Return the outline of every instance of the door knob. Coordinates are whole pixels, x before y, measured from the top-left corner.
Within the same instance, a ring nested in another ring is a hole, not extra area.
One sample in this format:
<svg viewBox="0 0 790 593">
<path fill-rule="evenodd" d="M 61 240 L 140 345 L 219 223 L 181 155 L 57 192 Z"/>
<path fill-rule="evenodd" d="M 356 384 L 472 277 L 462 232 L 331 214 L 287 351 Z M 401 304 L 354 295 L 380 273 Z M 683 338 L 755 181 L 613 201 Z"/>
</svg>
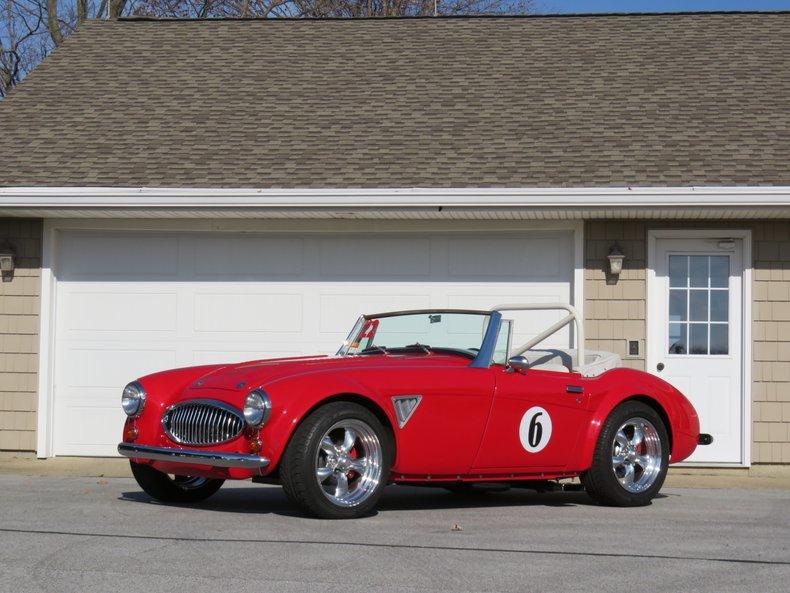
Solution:
<svg viewBox="0 0 790 593">
<path fill-rule="evenodd" d="M 664 363 L 663 362 L 659 362 L 656 367 L 657 369 L 657 371 L 662 372 L 665 367 Z"/>
</svg>

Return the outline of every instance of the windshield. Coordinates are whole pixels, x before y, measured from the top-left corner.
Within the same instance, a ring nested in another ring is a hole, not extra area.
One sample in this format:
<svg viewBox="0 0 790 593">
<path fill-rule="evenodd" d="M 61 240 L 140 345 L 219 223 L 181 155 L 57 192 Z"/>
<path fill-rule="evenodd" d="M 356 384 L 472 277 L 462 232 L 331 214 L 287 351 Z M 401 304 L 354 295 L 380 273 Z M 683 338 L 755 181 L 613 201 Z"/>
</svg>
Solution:
<svg viewBox="0 0 790 593">
<path fill-rule="evenodd" d="M 437 312 L 411 312 L 364 317 L 359 320 L 339 352 L 343 355 L 374 354 L 408 350 L 429 352 L 437 350 L 452 351 L 472 357 L 476 356 L 481 346 L 491 315 L 485 312 Z"/>
</svg>

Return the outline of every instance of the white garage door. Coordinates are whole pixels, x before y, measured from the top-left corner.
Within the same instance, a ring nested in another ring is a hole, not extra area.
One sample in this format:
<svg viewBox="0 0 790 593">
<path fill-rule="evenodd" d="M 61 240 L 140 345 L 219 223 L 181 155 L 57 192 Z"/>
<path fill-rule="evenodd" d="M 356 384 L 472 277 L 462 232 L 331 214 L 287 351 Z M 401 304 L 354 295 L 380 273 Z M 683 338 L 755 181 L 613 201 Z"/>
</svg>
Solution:
<svg viewBox="0 0 790 593">
<path fill-rule="evenodd" d="M 114 455 L 123 420 L 118 401 L 124 383 L 153 371 L 182 366 L 279 356 L 335 352 L 360 313 L 435 307 L 488 308 L 504 301 L 571 301 L 573 268 L 572 233 L 554 231 L 487 234 L 250 234 L 61 231 L 57 242 L 53 453 L 61 455 Z M 546 325 L 545 313 L 542 321 L 522 320 L 520 340 Z"/>
</svg>

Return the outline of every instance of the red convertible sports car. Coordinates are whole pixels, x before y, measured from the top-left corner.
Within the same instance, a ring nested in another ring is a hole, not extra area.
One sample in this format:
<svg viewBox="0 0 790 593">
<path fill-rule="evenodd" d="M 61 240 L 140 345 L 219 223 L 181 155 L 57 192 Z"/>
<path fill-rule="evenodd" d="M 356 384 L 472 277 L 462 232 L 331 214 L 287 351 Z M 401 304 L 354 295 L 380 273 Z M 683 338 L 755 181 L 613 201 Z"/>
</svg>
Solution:
<svg viewBox="0 0 790 593">
<path fill-rule="evenodd" d="M 584 349 L 583 325 L 572 305 L 504 305 L 488 310 L 423 310 L 361 316 L 336 355 L 290 358 L 178 369 L 149 375 L 127 385 L 121 400 L 127 418 L 118 451 L 131 459 L 131 468 L 140 487 L 156 500 L 193 503 L 213 495 L 227 478 L 281 484 L 289 498 L 308 513 L 325 518 L 352 518 L 371 512 L 387 484 L 429 484 L 463 492 L 480 483 L 519 487 L 545 487 L 549 481 L 579 476 L 587 493 L 600 503 L 623 506 L 647 505 L 662 486 L 669 464 L 685 460 L 699 444 L 711 443 L 711 436 L 700 433 L 698 417 L 690 402 L 675 388 L 653 375 L 619 366 L 619 356 Z M 568 314 L 519 347 L 512 346 L 513 322 L 502 317 L 512 311 L 560 309 Z M 573 322 L 577 349 L 535 349 L 540 342 Z"/>
</svg>

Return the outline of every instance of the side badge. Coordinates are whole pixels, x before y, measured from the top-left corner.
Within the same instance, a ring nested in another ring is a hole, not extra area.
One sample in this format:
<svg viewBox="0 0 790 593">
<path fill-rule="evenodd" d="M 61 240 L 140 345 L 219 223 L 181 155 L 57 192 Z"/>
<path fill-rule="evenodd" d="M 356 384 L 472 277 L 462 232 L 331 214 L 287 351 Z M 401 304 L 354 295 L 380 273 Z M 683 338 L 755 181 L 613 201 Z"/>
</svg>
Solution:
<svg viewBox="0 0 790 593">
<path fill-rule="evenodd" d="M 541 407 L 535 406 L 526 411 L 521 420 L 519 430 L 519 435 L 522 446 L 528 453 L 536 453 L 545 448 L 551 438 L 552 428 L 552 421 L 547 411 Z"/>
<path fill-rule="evenodd" d="M 403 428 L 411 417 L 421 401 L 422 397 L 421 395 L 405 395 L 401 396 L 396 396 L 392 397 L 392 400 L 399 428 Z"/>
</svg>

